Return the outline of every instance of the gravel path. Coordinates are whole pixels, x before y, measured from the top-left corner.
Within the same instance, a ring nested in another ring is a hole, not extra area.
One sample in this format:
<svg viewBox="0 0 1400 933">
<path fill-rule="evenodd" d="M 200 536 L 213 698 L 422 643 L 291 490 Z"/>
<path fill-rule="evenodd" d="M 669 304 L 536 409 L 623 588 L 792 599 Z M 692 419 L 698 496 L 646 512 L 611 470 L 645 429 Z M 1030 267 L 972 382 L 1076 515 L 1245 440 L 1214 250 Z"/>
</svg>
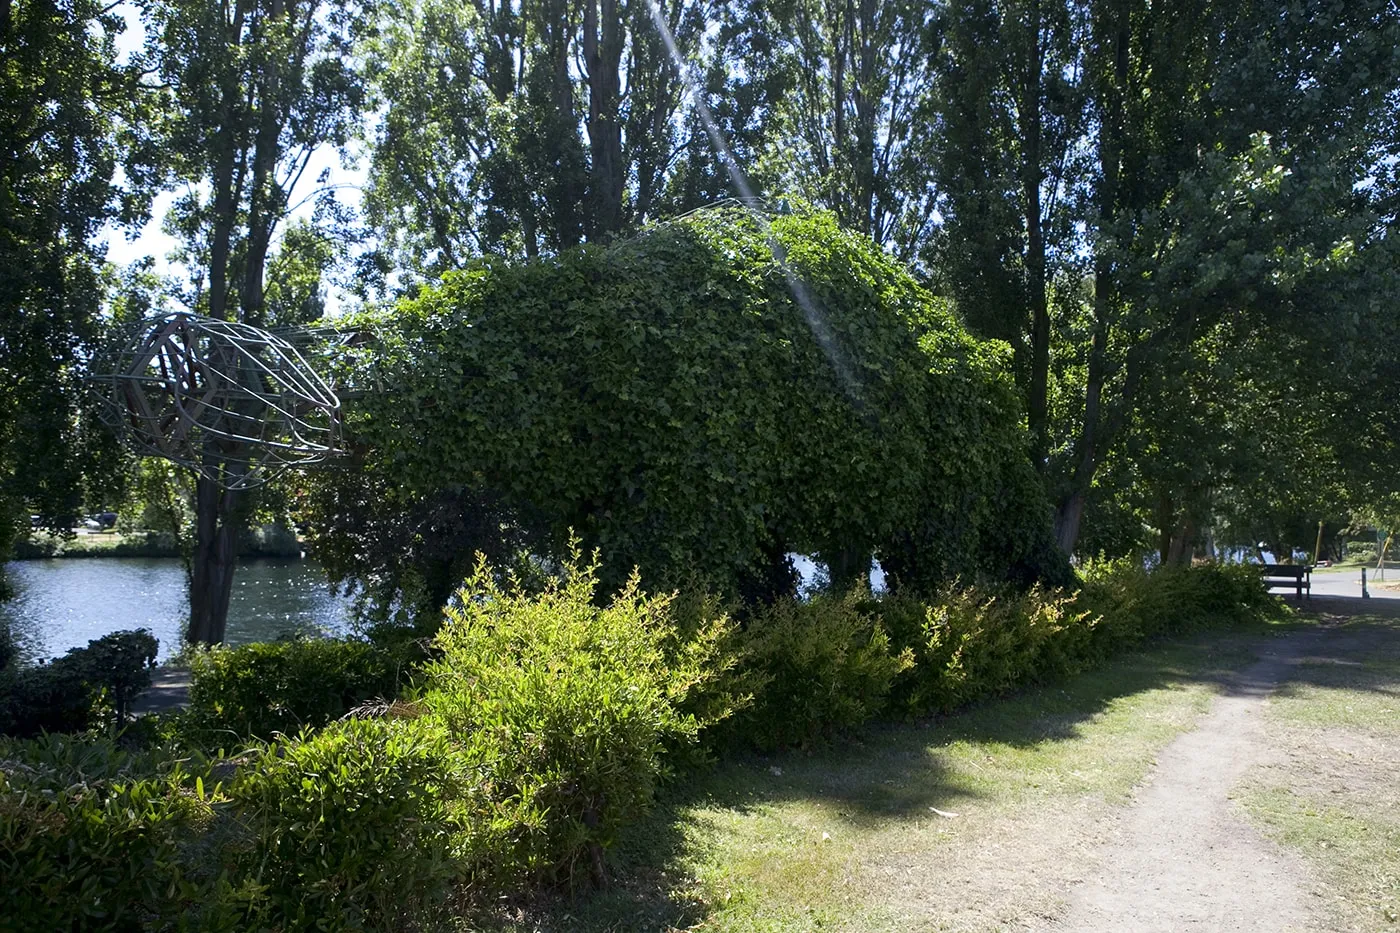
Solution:
<svg viewBox="0 0 1400 933">
<path fill-rule="evenodd" d="M 1308 653 L 1327 632 L 1316 630 L 1291 634 L 1272 641 L 1261 660 L 1231 680 L 1195 730 L 1178 738 L 1161 753 L 1154 771 L 1136 793 L 1136 801 L 1119 816 L 1101 855 L 1098 871 L 1070 896 L 1068 910 L 1053 929 L 1078 933 L 1197 931 L 1272 933 L 1315 930 L 1306 902 L 1307 870 L 1299 859 L 1260 835 L 1233 804 L 1229 794 L 1250 767 L 1266 754 L 1260 710 L 1268 695 L 1287 677 L 1291 664 Z"/>
<path fill-rule="evenodd" d="M 188 669 L 160 666 L 153 673 L 151 686 L 132 702 L 132 712 L 138 715 L 173 710 L 187 706 L 189 701 L 190 673 Z"/>
</svg>

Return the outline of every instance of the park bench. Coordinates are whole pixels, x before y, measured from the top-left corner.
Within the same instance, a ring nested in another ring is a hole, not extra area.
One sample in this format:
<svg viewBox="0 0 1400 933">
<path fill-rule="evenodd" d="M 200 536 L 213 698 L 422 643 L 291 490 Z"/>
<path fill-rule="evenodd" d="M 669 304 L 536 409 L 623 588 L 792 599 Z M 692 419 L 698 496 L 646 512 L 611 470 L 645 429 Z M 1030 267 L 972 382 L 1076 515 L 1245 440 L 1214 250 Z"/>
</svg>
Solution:
<svg viewBox="0 0 1400 933">
<path fill-rule="evenodd" d="M 1297 597 L 1302 600 L 1305 590 L 1310 600 L 1310 581 L 1311 567 L 1304 564 L 1260 564 L 1261 576 L 1267 589 L 1286 588 L 1293 588 Z"/>
</svg>

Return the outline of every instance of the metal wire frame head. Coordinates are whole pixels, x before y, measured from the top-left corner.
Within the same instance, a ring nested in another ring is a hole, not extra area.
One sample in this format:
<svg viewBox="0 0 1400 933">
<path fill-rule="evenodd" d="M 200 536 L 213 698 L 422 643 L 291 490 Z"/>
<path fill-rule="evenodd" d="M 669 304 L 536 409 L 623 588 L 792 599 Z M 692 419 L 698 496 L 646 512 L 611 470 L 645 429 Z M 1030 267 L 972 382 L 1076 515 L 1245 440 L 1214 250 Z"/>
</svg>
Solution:
<svg viewBox="0 0 1400 933">
<path fill-rule="evenodd" d="M 253 326 L 178 311 L 145 319 L 127 328 L 113 343 L 100 372 L 91 377 L 101 394 L 105 421 L 138 453 L 158 455 L 190 469 L 228 489 L 245 489 L 264 483 L 283 471 L 318 464 L 337 454 L 340 402 L 335 392 L 323 381 L 287 339 Z"/>
</svg>

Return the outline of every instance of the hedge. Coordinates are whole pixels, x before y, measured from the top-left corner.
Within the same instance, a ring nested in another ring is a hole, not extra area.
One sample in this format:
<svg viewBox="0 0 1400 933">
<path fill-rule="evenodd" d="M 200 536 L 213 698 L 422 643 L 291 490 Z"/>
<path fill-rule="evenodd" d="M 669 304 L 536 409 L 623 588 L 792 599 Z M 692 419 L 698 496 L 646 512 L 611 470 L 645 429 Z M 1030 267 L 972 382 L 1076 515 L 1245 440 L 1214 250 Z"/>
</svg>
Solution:
<svg viewBox="0 0 1400 933">
<path fill-rule="evenodd" d="M 188 708 L 183 717 L 183 727 L 192 732 L 221 733 L 227 738 L 272 738 L 276 733 L 295 734 L 307 727 L 321 727 L 369 701 L 392 700 L 408 681 L 412 669 L 403 651 L 391 651 L 363 639 L 300 638 L 281 641 L 195 650 L 190 653 L 191 682 Z"/>
<path fill-rule="evenodd" d="M 604 874 L 603 852 L 650 805 L 657 783 L 698 744 L 720 752 L 742 743 L 765 748 L 822 741 L 882 713 L 926 716 L 1088 667 L 1145 639 L 1199 628 L 1262 622 L 1282 612 L 1250 567 L 1165 568 L 1150 574 L 1125 563 L 1092 567 L 1078 593 L 949 586 L 935 598 L 840 599 L 832 596 L 760 610 L 740 629 L 712 601 L 646 596 L 631 582 L 609 602 L 598 600 L 596 566 L 571 562 L 539 593 L 506 584 L 481 563 L 450 612 L 421 690 L 391 706 L 381 719 L 343 721 L 248 747 L 230 761 L 211 761 L 194 748 L 159 748 L 143 754 L 124 753 L 107 738 L 0 741 L 0 911 L 15 929 L 384 930 L 415 928 L 464 898 L 481 902 L 539 883 L 576 885 Z"/>
<path fill-rule="evenodd" d="M 390 525 L 412 528 L 423 541 L 471 530 L 478 538 L 456 548 L 488 547 L 502 525 L 524 532 L 524 547 L 536 554 L 563 555 L 571 528 L 608 557 L 603 578 L 614 587 L 636 566 L 649 589 L 669 589 L 699 577 L 725 594 L 770 597 L 791 587 L 787 552 L 818 554 L 842 576 L 857 577 L 873 555 L 903 584 L 922 588 L 957 575 L 1069 583 L 1069 567 L 1050 539 L 1050 509 L 1030 463 L 1006 346 L 970 337 L 942 304 L 868 239 L 841 229 L 831 215 L 812 211 L 774 217 L 768 231 L 745 209 L 719 207 L 649 228 L 635 238 L 519 264 L 487 259 L 394 309 L 354 324 L 376 337 L 342 360 L 346 383 L 374 387 L 352 401 L 344 425 L 355 456 L 342 471 L 321 474 L 306 514 L 318 555 L 335 573 L 368 585 L 425 568 L 375 546 Z M 435 511 L 446 500 L 486 518 L 471 525 Z M 491 552 L 501 560 L 522 543 L 513 540 Z"/>
<path fill-rule="evenodd" d="M 158 652 L 158 641 L 147 629 L 111 632 L 48 662 L 35 665 L 17 665 L 12 656 L 0 669 L 0 735 L 32 736 L 42 732 L 75 732 L 107 722 L 120 726 L 126 722 L 130 701 L 149 685 Z"/>
</svg>

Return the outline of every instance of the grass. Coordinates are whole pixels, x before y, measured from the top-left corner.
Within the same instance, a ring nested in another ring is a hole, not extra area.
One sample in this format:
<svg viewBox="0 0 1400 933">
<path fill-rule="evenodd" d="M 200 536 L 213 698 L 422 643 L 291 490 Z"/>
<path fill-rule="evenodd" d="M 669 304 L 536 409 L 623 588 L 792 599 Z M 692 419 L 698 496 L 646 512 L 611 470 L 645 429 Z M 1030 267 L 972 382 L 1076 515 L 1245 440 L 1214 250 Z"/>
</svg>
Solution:
<svg viewBox="0 0 1400 933">
<path fill-rule="evenodd" d="M 1269 835 L 1302 855 L 1320 884 L 1319 891 L 1341 929 L 1400 931 L 1400 781 L 1395 776 L 1400 757 L 1400 621 L 1368 616 L 1337 627 L 1324 650 L 1300 665 L 1292 681 L 1271 699 L 1267 724 L 1268 736 L 1279 755 L 1253 774 L 1237 798 Z"/>
<path fill-rule="evenodd" d="M 168 538 L 145 533 L 125 535 L 113 531 L 78 534 L 68 538 L 37 530 L 16 545 L 16 555 L 18 559 L 71 558 L 119 556 L 157 557 L 178 556 L 179 552 Z"/>
<path fill-rule="evenodd" d="M 612 854 L 618 881 L 601 893 L 550 904 L 505 905 L 493 915 L 464 921 L 467 929 L 785 931 L 818 930 L 995 930 L 1057 913 L 1070 886 L 1088 871 L 1107 819 L 1149 769 L 1157 752 L 1208 709 L 1220 676 L 1251 661 L 1262 636 L 1217 634 L 1122 658 L 1101 670 L 928 723 L 882 727 L 832 749 L 728 762 L 681 784 Z"/>
<path fill-rule="evenodd" d="M 1348 558 L 1344 560 L 1335 562 L 1326 567 L 1315 567 L 1312 573 L 1323 574 L 1350 571 L 1357 571 L 1363 568 L 1374 571 L 1377 566 L 1377 558 L 1373 555 L 1365 558 Z M 1399 563 L 1396 552 L 1388 552 L 1386 564 L 1388 569 L 1392 569 Z"/>
</svg>

